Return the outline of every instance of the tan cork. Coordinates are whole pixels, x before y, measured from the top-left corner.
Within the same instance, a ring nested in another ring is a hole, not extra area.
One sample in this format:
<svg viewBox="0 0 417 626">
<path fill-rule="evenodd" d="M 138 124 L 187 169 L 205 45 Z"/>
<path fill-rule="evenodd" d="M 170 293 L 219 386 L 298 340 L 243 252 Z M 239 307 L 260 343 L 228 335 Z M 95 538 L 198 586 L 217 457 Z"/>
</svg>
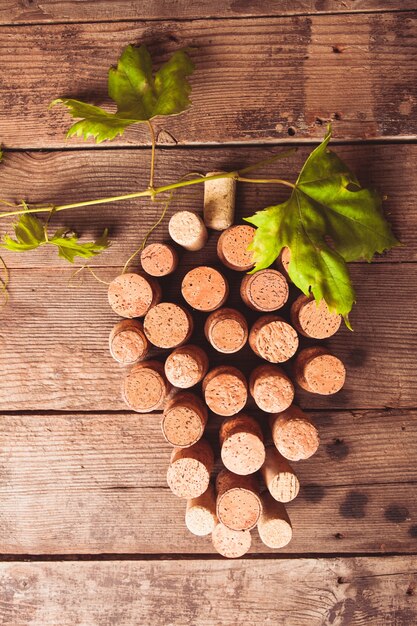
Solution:
<svg viewBox="0 0 417 626">
<path fill-rule="evenodd" d="M 203 248 L 207 241 L 208 235 L 206 227 L 203 221 L 199 215 L 190 211 L 179 211 L 171 217 L 168 227 L 171 238 L 185 249 L 189 251 L 197 251 Z"/>
<path fill-rule="evenodd" d="M 299 342 L 297 333 L 293 327 L 278 316 L 270 315 L 266 315 L 259 318 L 252 327 L 249 336 L 249 343 L 253 351 L 262 358 L 273 363 L 279 363 L 287 361 L 294 355 L 298 348 Z"/>
<path fill-rule="evenodd" d="M 265 492 L 261 497 L 262 501 L 262 513 L 258 523 L 258 529 L 259 535 L 263 543 L 270 548 L 277 549 L 285 546 L 292 540 L 292 526 L 284 505 L 273 498 L 269 492 Z"/>
<path fill-rule="evenodd" d="M 287 280 L 291 282 L 288 271 L 290 262 L 291 254 L 289 247 L 283 247 L 278 257 L 276 262 L 279 269 L 284 275 L 287 279 Z"/>
<path fill-rule="evenodd" d="M 341 390 L 345 382 L 346 375 L 346 371 L 342 361 L 322 347 L 311 347 L 303 350 L 298 354 L 294 366 L 294 373 L 295 379 L 298 385 L 308 392 L 323 395 L 327 395 L 334 394 Z"/>
<path fill-rule="evenodd" d="M 190 392 L 182 392 L 176 394 L 166 405 L 163 412 L 163 416 L 161 426 L 163 434 L 167 442 L 176 447 L 188 447 L 194 444 L 202 437 L 207 421 L 208 415 L 207 408 L 199 397 Z"/>
<path fill-rule="evenodd" d="M 144 331 L 149 341 L 154 345 L 161 348 L 175 348 L 188 341 L 193 331 L 193 319 L 190 313 L 182 306 L 169 302 L 164 302 L 158 304 L 150 309 L 146 315 L 144 321 Z"/>
<path fill-rule="evenodd" d="M 165 362 L 165 374 L 170 383 L 176 387 L 181 388 L 189 388 L 199 383 L 204 377 L 208 371 L 209 363 L 208 356 L 201 347 L 194 345 L 188 344 L 175 349 L 167 358 Z"/>
<path fill-rule="evenodd" d="M 341 326 L 341 315 L 330 312 L 325 301 L 322 299 L 318 305 L 314 299 L 303 294 L 296 299 L 291 307 L 291 321 L 293 325 L 299 333 L 307 337 L 317 339 L 325 339 L 335 334 Z"/>
<path fill-rule="evenodd" d="M 203 381 L 203 393 L 207 404 L 211 411 L 219 415 L 226 416 L 234 415 L 243 409 L 247 400 L 247 383 L 243 374 L 237 368 L 230 366 L 220 366 L 211 370 L 205 377 Z"/>
<path fill-rule="evenodd" d="M 272 364 L 263 364 L 254 369 L 250 375 L 249 386 L 250 393 L 260 409 L 268 413 L 275 413 L 286 410 L 292 404 L 294 397 L 294 387 L 291 381 L 281 368 Z"/>
<path fill-rule="evenodd" d="M 228 284 L 224 276 L 217 270 L 211 267 L 205 266 L 198 266 L 187 273 L 182 282 L 181 288 L 182 294 L 187 303 L 193 308 L 201 311 L 210 312 L 222 306 L 225 302 L 228 296 L 229 290 Z"/>
<path fill-rule="evenodd" d="M 191 447 L 183 448 L 175 448 L 172 453 L 169 467 L 167 473 L 167 483 L 174 495 L 183 498 L 189 499 L 196 498 L 201 495 L 207 490 L 210 480 L 210 475 L 212 471 L 214 462 L 214 457 L 213 452 L 207 441 L 201 439 Z"/>
<path fill-rule="evenodd" d="M 230 227 L 221 234 L 218 240 L 217 247 L 217 253 L 219 258 L 227 268 L 237 271 L 247 271 L 251 269 L 254 264 L 252 251 L 248 250 L 248 246 L 252 243 L 256 231 L 252 226 L 246 225 L 236 225 Z"/>
<path fill-rule="evenodd" d="M 123 381 L 122 392 L 123 398 L 127 405 L 134 411 L 144 413 L 162 408 L 171 388 L 164 374 L 164 369 L 162 364 L 157 361 L 143 361 L 132 368 Z"/>
<path fill-rule="evenodd" d="M 218 553 L 227 558 L 239 558 L 245 555 L 250 550 L 251 544 L 251 535 L 249 530 L 232 530 L 220 522 L 215 527 L 212 534 L 212 540 L 213 546 Z"/>
<path fill-rule="evenodd" d="M 148 353 L 149 349 L 149 343 L 143 331 L 143 325 L 139 320 L 125 319 L 116 324 L 111 331 L 109 338 L 109 347 L 111 355 L 115 360 L 124 365 L 132 364 L 144 359 Z"/>
<path fill-rule="evenodd" d="M 241 414 L 224 421 L 220 428 L 219 437 L 221 448 L 221 458 L 226 468 L 232 472 L 239 475 L 247 475 L 252 474 L 259 470 L 265 461 L 265 449 L 262 431 L 256 420 L 245 414 Z"/>
<path fill-rule="evenodd" d="M 222 353 L 234 353 L 243 348 L 248 338 L 248 326 L 245 318 L 239 311 L 229 308 L 221 308 L 210 314 L 207 319 L 204 328 L 206 337 L 210 344 L 218 351 Z"/>
<path fill-rule="evenodd" d="M 275 447 L 271 445 L 266 448 L 266 455 L 265 462 L 260 470 L 265 483 L 270 493 L 275 500 L 286 503 L 291 501 L 298 495 L 300 487 L 299 481 L 293 469 L 286 459 L 279 453 Z"/>
<path fill-rule="evenodd" d="M 217 498 L 217 518 L 226 526 L 234 530 L 249 530 L 255 527 L 259 519 L 261 512 L 261 503 L 258 483 L 253 475 L 241 476 L 235 474 L 224 468 L 218 475 L 216 480 Z"/>
<path fill-rule="evenodd" d="M 159 302 L 161 297 L 161 290 L 159 285 L 155 279 L 138 273 L 126 273 L 118 276 L 110 283 L 108 290 L 108 300 L 110 305 L 114 312 L 122 317 L 128 318 L 143 317 L 149 310 L 153 306 Z"/>
<path fill-rule="evenodd" d="M 148 274 L 155 277 L 160 277 L 168 275 L 174 272 L 177 268 L 179 259 L 176 250 L 171 245 L 163 243 L 154 243 L 146 246 L 141 253 L 141 264 L 144 271 Z"/>
<path fill-rule="evenodd" d="M 206 491 L 201 495 L 196 498 L 190 499 L 187 502 L 185 518 L 186 525 L 189 531 L 195 535 L 200 536 L 205 536 L 212 533 L 217 523 L 216 508 L 216 500 L 214 487 L 211 483 Z"/>
<path fill-rule="evenodd" d="M 222 231 L 233 225 L 235 209 L 236 181 L 231 178 L 221 178 L 214 180 L 204 182 L 204 221 L 207 227 L 214 230 Z M 206 176 L 212 176 L 224 173 L 216 171 L 207 173 Z"/>
<path fill-rule="evenodd" d="M 252 274 L 245 275 L 241 282 L 240 293 L 242 299 L 248 307 L 256 311 L 265 312 L 271 312 L 279 309 L 288 301 L 289 290 L 287 281 L 281 273 L 273 269 L 265 269 Z"/>
<path fill-rule="evenodd" d="M 320 442 L 318 431 L 314 425 L 299 407 L 293 405 L 285 411 L 271 417 L 270 422 L 272 437 L 275 446 L 282 456 L 291 461 L 297 461 L 307 459 L 313 455 L 317 450 Z"/>
</svg>

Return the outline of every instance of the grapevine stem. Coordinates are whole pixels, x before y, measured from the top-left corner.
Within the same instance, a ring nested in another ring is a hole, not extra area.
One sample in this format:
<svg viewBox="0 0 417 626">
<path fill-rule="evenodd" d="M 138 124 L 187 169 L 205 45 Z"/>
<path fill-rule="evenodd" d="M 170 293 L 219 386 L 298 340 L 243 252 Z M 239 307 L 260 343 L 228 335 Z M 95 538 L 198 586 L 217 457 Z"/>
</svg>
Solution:
<svg viewBox="0 0 417 626">
<path fill-rule="evenodd" d="M 155 160 L 155 155 L 156 143 L 155 132 L 152 124 L 149 119 L 147 122 L 149 128 L 151 139 L 151 160 L 150 171 L 149 188 L 152 189 L 154 188 L 154 182 Z"/>
<path fill-rule="evenodd" d="M 238 181 L 243 182 L 261 184 L 265 184 L 272 183 L 281 184 L 292 188 L 296 188 L 294 184 L 288 181 L 281 179 L 255 179 L 238 176 L 237 179 Z"/>
</svg>

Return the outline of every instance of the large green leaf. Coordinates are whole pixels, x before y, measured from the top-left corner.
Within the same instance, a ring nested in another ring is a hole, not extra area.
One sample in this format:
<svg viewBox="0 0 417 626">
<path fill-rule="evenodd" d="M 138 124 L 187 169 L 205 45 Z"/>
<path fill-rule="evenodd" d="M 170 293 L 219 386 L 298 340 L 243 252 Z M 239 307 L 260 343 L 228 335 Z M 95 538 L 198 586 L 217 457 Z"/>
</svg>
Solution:
<svg viewBox="0 0 417 626">
<path fill-rule="evenodd" d="M 111 113 L 101 108 L 77 100 L 62 98 L 53 101 L 52 105 L 63 103 L 74 118 L 83 118 L 70 127 L 67 136 L 77 135 L 86 138 L 93 136 L 98 143 L 107 139 L 113 139 L 124 132 L 125 128 L 132 124 L 145 122 L 157 116 L 164 116 L 178 114 L 185 110 L 191 103 L 190 99 L 191 87 L 186 77 L 193 73 L 194 66 L 185 50 L 176 51 L 166 63 L 153 75 L 152 59 L 145 45 L 138 47 L 130 45 L 123 50 L 116 67 L 109 68 L 108 91 L 110 98 L 117 104 L 117 113 Z"/>
<path fill-rule="evenodd" d="M 380 197 L 375 191 L 361 187 L 355 176 L 343 162 L 327 147 L 331 137 L 330 126 L 324 140 L 309 156 L 304 165 L 288 200 L 284 203 L 266 208 L 246 220 L 258 228 L 251 247 L 256 264 L 254 271 L 267 267 L 275 260 L 284 246 L 290 249 L 289 275 L 292 280 L 307 296 L 311 292 L 317 301 L 324 299 L 331 310 L 343 315 L 348 324 L 348 315 L 355 301 L 355 297 L 346 262 L 360 259 L 371 260 L 374 254 L 399 245 L 382 213 Z"/>
</svg>

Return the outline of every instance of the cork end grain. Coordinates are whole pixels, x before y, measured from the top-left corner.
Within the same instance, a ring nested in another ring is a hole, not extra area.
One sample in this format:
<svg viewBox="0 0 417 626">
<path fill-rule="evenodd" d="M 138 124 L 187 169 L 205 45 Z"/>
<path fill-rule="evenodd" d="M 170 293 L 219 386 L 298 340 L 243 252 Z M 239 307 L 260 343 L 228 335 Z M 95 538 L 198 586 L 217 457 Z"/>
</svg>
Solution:
<svg viewBox="0 0 417 626">
<path fill-rule="evenodd" d="M 216 508 L 216 499 L 213 485 L 211 483 L 207 490 L 199 497 L 188 500 L 187 503 L 185 518 L 185 522 L 188 529 L 192 534 L 199 536 L 205 536 L 212 533 L 217 523 Z"/>
<path fill-rule="evenodd" d="M 205 440 L 201 440 L 192 446 L 187 448 L 175 448 L 172 454 L 170 464 L 167 473 L 167 482 L 169 487 L 174 494 L 179 497 L 189 499 L 196 498 L 204 493 L 207 489 L 209 485 L 211 472 L 213 468 L 214 460 L 213 450 Z"/>
<path fill-rule="evenodd" d="M 235 530 L 249 530 L 255 527 L 259 519 L 261 512 L 261 502 L 257 482 L 253 476 L 239 476 L 231 472 L 226 469 L 221 471 L 217 477 L 216 484 L 218 494 L 217 499 L 217 516 L 220 522 L 229 528 Z"/>
<path fill-rule="evenodd" d="M 249 336 L 249 343 L 253 351 L 259 356 L 272 363 L 281 363 L 287 361 L 294 355 L 298 348 L 299 342 L 297 333 L 293 327 L 278 316 L 266 315 L 259 318 L 252 327 Z"/>
<path fill-rule="evenodd" d="M 230 529 L 220 522 L 219 522 L 214 529 L 212 535 L 212 540 L 213 546 L 218 553 L 227 558 L 239 558 L 245 555 L 250 550 L 251 544 L 251 536 L 250 531 L 246 530 L 239 531 Z"/>
<path fill-rule="evenodd" d="M 254 310 L 262 312 L 271 312 L 280 309 L 287 302 L 289 293 L 288 283 L 285 278 L 279 271 L 272 269 L 264 269 L 250 275 L 246 275 L 242 280 L 240 290 L 241 297 L 247 306 Z"/>
<path fill-rule="evenodd" d="M 290 408 L 283 412 L 271 417 L 270 421 L 273 441 L 279 453 L 285 458 L 291 461 L 296 461 L 308 459 L 317 451 L 320 441 L 317 429 L 299 407 L 292 405 Z"/>
<path fill-rule="evenodd" d="M 146 315 L 144 321 L 144 331 L 148 340 L 154 345 L 161 348 L 174 348 L 186 342 L 192 334 L 193 328 L 193 320 L 189 312 L 184 308 L 179 305 L 168 302 L 163 302 L 153 307 Z"/>
<path fill-rule="evenodd" d="M 218 351 L 222 353 L 234 353 L 242 349 L 246 342 L 248 337 L 248 328 L 246 320 L 240 312 L 234 309 L 226 308 L 215 310 L 207 319 L 204 328 L 206 337 L 212 346 Z"/>
<path fill-rule="evenodd" d="M 176 387 L 184 389 L 192 387 L 200 382 L 204 377 L 208 371 L 209 363 L 208 356 L 199 346 L 191 345 L 184 345 L 174 350 L 167 358 L 165 362 L 165 373 L 170 383 Z"/>
<path fill-rule="evenodd" d="M 273 498 L 280 502 L 286 503 L 291 501 L 297 497 L 300 487 L 299 481 L 293 469 L 286 459 L 280 454 L 274 446 L 268 446 L 266 449 L 266 455 L 265 462 L 261 469 L 261 473 L 268 490 Z"/>
<path fill-rule="evenodd" d="M 124 365 L 133 364 L 145 358 L 149 350 L 149 343 L 143 331 L 143 325 L 137 320 L 125 319 L 115 325 L 112 330 L 109 337 L 109 347 L 112 357 L 118 362 Z"/>
<path fill-rule="evenodd" d="M 152 278 L 136 273 L 126 273 L 118 276 L 110 283 L 108 290 L 108 300 L 111 307 L 115 313 L 122 317 L 128 318 L 143 317 L 149 310 L 153 306 L 159 302 L 161 295 L 161 290 L 157 282 Z"/>
<path fill-rule="evenodd" d="M 227 268 L 237 271 L 247 271 L 251 269 L 254 264 L 252 251 L 248 250 L 248 246 L 252 243 L 256 230 L 252 226 L 246 225 L 237 225 L 232 226 L 222 233 L 218 240 L 217 247 L 217 253 L 219 258 Z"/>
<path fill-rule="evenodd" d="M 314 298 L 307 297 L 303 294 L 296 299 L 291 308 L 291 319 L 292 323 L 301 334 L 307 337 L 315 339 L 324 339 L 332 336 L 339 330 L 342 320 L 341 315 L 330 312 L 324 299 L 317 304 Z"/>
<path fill-rule="evenodd" d="M 245 406 L 247 399 L 247 385 L 245 377 L 237 368 L 230 366 L 219 366 L 210 371 L 203 380 L 203 392 L 205 400 L 210 410 L 219 415 L 224 416 L 232 416 L 241 411 Z"/>
<path fill-rule="evenodd" d="M 182 282 L 181 288 L 182 294 L 187 303 L 194 309 L 206 312 L 210 312 L 222 306 L 225 302 L 228 296 L 229 290 L 228 284 L 224 276 L 217 270 L 211 267 L 205 266 L 199 266 L 189 271 L 185 276 Z"/>
<path fill-rule="evenodd" d="M 187 392 L 183 392 L 177 394 L 169 401 L 164 409 L 161 425 L 163 434 L 167 442 L 176 447 L 188 447 L 194 444 L 202 437 L 207 421 L 208 415 L 206 407 L 197 395 Z"/>
<path fill-rule="evenodd" d="M 283 504 L 274 500 L 270 494 L 267 492 L 261 495 L 262 501 L 262 513 L 258 525 L 258 531 L 262 542 L 267 546 L 273 549 L 278 549 L 288 545 L 292 538 L 292 528 L 290 520 Z"/>
<path fill-rule="evenodd" d="M 122 392 L 123 398 L 127 405 L 135 412 L 145 413 L 162 408 L 170 389 L 169 384 L 165 377 L 162 364 L 156 361 L 143 361 L 132 368 L 123 381 Z"/>
<path fill-rule="evenodd" d="M 178 244 L 189 251 L 197 251 L 203 248 L 207 241 L 208 235 L 206 227 L 199 215 L 190 211 L 178 211 L 170 219 L 168 227 L 171 238 Z"/>
<path fill-rule="evenodd" d="M 265 448 L 261 429 L 256 421 L 251 417 L 245 414 L 241 414 L 224 421 L 220 429 L 219 436 L 221 448 L 221 458 L 225 467 L 232 472 L 242 476 L 252 474 L 259 470 L 262 466 L 265 460 Z"/>
<path fill-rule="evenodd" d="M 297 356 L 294 367 L 294 373 L 297 384 L 305 390 L 311 393 L 322 395 L 331 395 L 336 393 L 341 390 L 345 382 L 346 375 L 346 371 L 342 361 L 335 356 L 329 353 L 326 349 L 319 347 L 313 347 L 302 350 Z"/>
<path fill-rule="evenodd" d="M 258 407 L 262 410 L 268 413 L 275 413 L 286 410 L 292 404 L 294 397 L 294 387 L 291 381 L 285 373 L 277 366 L 269 364 L 259 366 L 253 370 L 250 377 L 249 386 L 250 392 Z"/>
<path fill-rule="evenodd" d="M 178 265 L 178 256 L 176 250 L 168 244 L 162 243 L 154 243 L 146 246 L 141 253 L 141 264 L 144 271 L 148 274 L 155 277 L 160 277 L 168 275 L 174 272 Z"/>
</svg>

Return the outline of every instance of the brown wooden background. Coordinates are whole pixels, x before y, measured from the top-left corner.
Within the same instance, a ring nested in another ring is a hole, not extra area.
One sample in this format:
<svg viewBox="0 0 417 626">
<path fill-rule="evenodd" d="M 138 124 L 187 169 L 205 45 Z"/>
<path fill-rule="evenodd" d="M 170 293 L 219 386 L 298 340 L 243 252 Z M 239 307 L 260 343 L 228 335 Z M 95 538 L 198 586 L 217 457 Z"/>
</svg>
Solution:
<svg viewBox="0 0 417 626">
<path fill-rule="evenodd" d="M 293 178 L 312 144 L 322 138 L 326 122 L 333 121 L 336 151 L 356 170 L 363 183 L 373 185 L 386 195 L 385 209 L 404 245 L 371 264 L 357 263 L 351 269 L 359 300 L 352 316 L 354 334 L 344 329 L 327 344 L 344 359 L 349 371 L 346 388 L 334 398 L 298 396 L 299 403 L 313 414 L 323 440 L 317 456 L 297 466 L 303 486 L 300 496 L 288 506 L 296 537 L 284 551 L 268 551 L 256 538 L 249 557 L 230 563 L 213 554 L 209 538 L 197 539 L 183 529 L 183 503 L 169 494 L 164 477 L 170 449 L 162 442 L 158 415 L 129 414 L 120 399 L 121 369 L 108 357 L 107 338 L 115 319 L 106 302 L 105 287 L 87 276 L 81 286 L 67 286 L 73 271 L 47 250 L 4 256 L 11 270 L 11 304 L 0 313 L 0 625 L 4 626 L 264 625 L 307 626 L 411 626 L 417 622 L 417 465 L 417 345 L 416 20 L 415 0 L 184 1 L 0 0 L 0 137 L 7 152 L 0 169 L 1 197 L 11 200 L 66 202 L 134 191 L 147 185 L 149 152 L 146 128 L 137 127 L 107 146 L 63 138 L 70 120 L 62 110 L 48 110 L 49 101 L 61 95 L 81 97 L 98 104 L 106 103 L 106 71 L 127 43 L 147 43 L 159 62 L 178 47 L 191 46 L 197 68 L 193 79 L 193 108 L 186 114 L 158 124 L 157 183 L 172 181 L 189 172 L 248 165 L 287 144 L 302 146 L 297 154 L 263 171 Z M 93 237 L 109 225 L 113 247 L 95 263 L 103 280 L 113 277 L 155 218 L 155 206 L 140 200 L 73 211 L 53 218 Z M 238 200 L 240 215 L 247 215 L 286 195 L 280 188 L 240 186 Z M 193 188 L 179 194 L 172 206 L 201 210 L 202 189 Z M 214 236 L 197 260 L 214 261 Z M 176 297 L 179 282 L 165 282 L 166 297 Z M 164 225 L 153 240 L 167 238 Z M 184 267 L 197 258 L 183 255 Z M 248 352 L 243 368 L 251 366 Z"/>
</svg>

